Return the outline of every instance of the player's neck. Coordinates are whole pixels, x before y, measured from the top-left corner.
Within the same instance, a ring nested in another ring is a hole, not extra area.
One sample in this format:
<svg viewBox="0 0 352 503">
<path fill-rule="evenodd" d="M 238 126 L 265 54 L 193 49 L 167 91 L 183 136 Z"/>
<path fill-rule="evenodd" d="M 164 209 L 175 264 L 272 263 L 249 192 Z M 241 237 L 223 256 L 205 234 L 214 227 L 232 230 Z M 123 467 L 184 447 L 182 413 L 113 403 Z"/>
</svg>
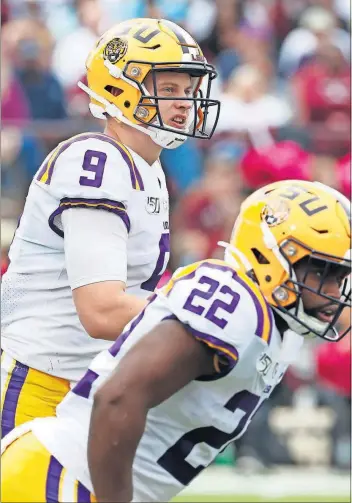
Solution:
<svg viewBox="0 0 352 503">
<path fill-rule="evenodd" d="M 119 141 L 131 149 L 145 160 L 149 164 L 151 165 L 159 158 L 162 148 L 154 143 L 152 139 L 147 135 L 141 132 L 123 124 L 120 124 L 115 121 L 108 121 L 105 128 L 104 133 L 109 136 Z"/>
</svg>

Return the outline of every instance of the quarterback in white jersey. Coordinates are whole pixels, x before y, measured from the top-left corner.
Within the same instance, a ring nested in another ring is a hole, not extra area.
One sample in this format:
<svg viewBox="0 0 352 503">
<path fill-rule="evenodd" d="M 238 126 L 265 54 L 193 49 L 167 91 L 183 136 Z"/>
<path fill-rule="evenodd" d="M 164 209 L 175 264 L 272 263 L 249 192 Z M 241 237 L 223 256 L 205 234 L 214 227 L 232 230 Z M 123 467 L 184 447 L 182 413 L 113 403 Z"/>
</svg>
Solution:
<svg viewBox="0 0 352 503">
<path fill-rule="evenodd" d="M 226 246 L 225 260 L 205 260 L 178 270 L 167 285 L 155 293 L 146 307 L 129 325 L 113 345 L 95 357 L 85 375 L 60 404 L 55 418 L 39 418 L 12 431 L 2 442 L 2 502 L 48 501 L 57 502 L 76 501 L 153 502 L 170 500 L 194 479 L 197 474 L 211 463 L 220 450 L 244 433 L 257 410 L 282 378 L 287 367 L 297 356 L 305 337 L 318 336 L 331 341 L 337 341 L 347 333 L 339 331 L 337 323 L 342 312 L 351 307 L 351 291 L 347 276 L 351 273 L 349 204 L 344 196 L 320 184 L 297 181 L 288 181 L 270 185 L 257 192 L 244 202 L 234 228 L 230 244 Z"/>
<path fill-rule="evenodd" d="M 167 265 L 169 254 L 169 203 L 165 177 L 159 161 L 162 148 L 176 148 L 189 137 L 209 139 L 216 127 L 207 125 L 208 107 L 219 109 L 219 102 L 210 99 L 211 84 L 216 75 L 214 68 L 207 63 L 197 43 L 187 32 L 168 20 L 136 19 L 117 25 L 103 35 L 89 55 L 86 63 L 88 85 L 79 84 L 91 97 L 90 109 L 95 117 L 108 120 L 104 133 L 83 133 L 60 143 L 46 158 L 31 184 L 23 213 L 10 250 L 10 266 L 2 281 L 2 435 L 30 418 L 55 414 L 56 406 L 74 383 L 83 375 L 93 357 L 119 335 L 127 323 L 145 307 L 147 298 L 156 286 Z"/>
</svg>

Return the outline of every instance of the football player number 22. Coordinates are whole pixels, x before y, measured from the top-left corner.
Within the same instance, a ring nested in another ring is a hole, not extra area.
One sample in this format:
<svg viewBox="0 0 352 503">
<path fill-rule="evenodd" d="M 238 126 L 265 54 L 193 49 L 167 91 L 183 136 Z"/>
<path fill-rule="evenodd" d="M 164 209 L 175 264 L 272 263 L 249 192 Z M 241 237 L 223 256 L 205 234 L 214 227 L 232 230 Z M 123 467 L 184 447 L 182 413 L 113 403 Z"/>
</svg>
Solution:
<svg viewBox="0 0 352 503">
<path fill-rule="evenodd" d="M 176 479 L 186 486 L 205 466 L 201 465 L 197 466 L 195 462 L 192 463 L 192 450 L 200 444 L 205 444 L 217 450 L 221 450 L 229 443 L 237 438 L 244 432 L 258 405 L 260 397 L 246 390 L 234 394 L 223 407 L 233 413 L 236 426 L 232 432 L 224 432 L 212 426 L 200 427 L 186 433 L 158 459 L 158 463 Z M 199 280 L 199 285 L 206 285 L 206 290 L 193 289 L 182 308 L 204 317 L 222 329 L 227 325 L 228 321 L 223 318 L 226 312 L 230 314 L 233 313 L 239 301 L 239 294 L 226 285 L 220 286 L 219 282 L 207 276 L 202 276 Z M 223 315 L 215 314 L 220 309 Z M 209 305 L 211 301 L 210 307 L 204 307 L 204 303 Z M 217 297 L 222 297 L 222 300 Z"/>
</svg>

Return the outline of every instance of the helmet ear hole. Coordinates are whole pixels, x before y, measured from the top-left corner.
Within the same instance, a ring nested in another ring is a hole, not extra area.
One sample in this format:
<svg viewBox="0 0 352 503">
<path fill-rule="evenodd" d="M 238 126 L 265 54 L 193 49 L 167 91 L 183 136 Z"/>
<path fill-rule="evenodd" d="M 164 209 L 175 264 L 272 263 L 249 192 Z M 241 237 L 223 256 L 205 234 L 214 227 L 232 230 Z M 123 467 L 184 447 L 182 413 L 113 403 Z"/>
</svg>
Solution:
<svg viewBox="0 0 352 503">
<path fill-rule="evenodd" d="M 258 263 L 262 265 L 265 264 L 270 264 L 270 263 L 264 255 L 256 248 L 251 248 L 251 250 L 255 257 Z"/>
<path fill-rule="evenodd" d="M 117 97 L 123 93 L 124 91 L 121 89 L 114 86 L 108 85 L 104 87 L 104 89 L 115 97 Z"/>
</svg>

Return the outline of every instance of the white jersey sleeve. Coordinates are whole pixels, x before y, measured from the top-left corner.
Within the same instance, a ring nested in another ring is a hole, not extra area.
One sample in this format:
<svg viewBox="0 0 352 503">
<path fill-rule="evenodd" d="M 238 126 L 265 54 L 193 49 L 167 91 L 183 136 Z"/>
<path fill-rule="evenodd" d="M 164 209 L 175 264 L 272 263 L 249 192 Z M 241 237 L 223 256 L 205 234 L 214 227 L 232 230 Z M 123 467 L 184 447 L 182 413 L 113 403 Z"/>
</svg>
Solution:
<svg viewBox="0 0 352 503">
<path fill-rule="evenodd" d="M 223 360 L 224 356 L 230 366 L 234 367 L 252 341 L 249 334 L 253 334 L 267 342 L 270 337 L 273 322 L 271 310 L 257 287 L 250 279 L 239 273 L 222 261 L 216 260 L 208 260 L 181 269 L 176 272 L 170 282 L 159 293 L 176 319 L 183 323 L 194 336 L 214 350 Z"/>
<path fill-rule="evenodd" d="M 94 283 L 105 281 L 123 281 L 126 285 L 127 277 L 127 244 L 128 238 L 127 231 L 122 220 L 118 218 L 113 214 L 105 211 L 93 211 L 83 208 L 65 210 L 61 217 L 65 237 L 64 244 L 66 269 L 71 289 Z"/>
<path fill-rule="evenodd" d="M 130 220 L 128 214 L 129 201 L 133 189 L 138 189 L 142 181 L 131 154 L 126 147 L 106 135 L 88 133 L 75 136 L 59 144 L 57 148 L 47 157 L 36 176 L 36 182 L 45 187 L 59 202 L 58 207 L 49 218 L 49 226 L 58 234 L 63 236 L 61 217 L 62 212 L 69 208 L 89 208 L 102 209 L 119 215 L 123 221 L 128 231 L 130 230 Z"/>
</svg>

